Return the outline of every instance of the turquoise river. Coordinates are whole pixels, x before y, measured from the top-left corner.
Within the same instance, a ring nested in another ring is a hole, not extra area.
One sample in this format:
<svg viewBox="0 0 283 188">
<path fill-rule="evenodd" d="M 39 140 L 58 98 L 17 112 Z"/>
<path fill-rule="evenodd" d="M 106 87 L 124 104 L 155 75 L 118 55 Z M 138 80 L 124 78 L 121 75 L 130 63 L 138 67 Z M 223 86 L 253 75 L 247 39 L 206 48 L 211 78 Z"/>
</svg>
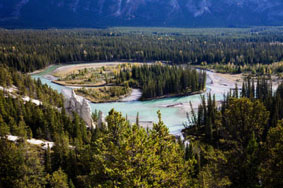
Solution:
<svg viewBox="0 0 283 188">
<path fill-rule="evenodd" d="M 113 108 L 126 116 L 127 115 L 128 119 L 133 122 L 135 121 L 138 112 L 140 121 L 157 122 L 157 111 L 160 110 L 162 114 L 162 119 L 169 129 L 170 133 L 178 135 L 184 127 L 183 124 L 187 122 L 187 112 L 190 112 L 190 101 L 194 107 L 192 108 L 197 108 L 200 101 L 200 94 L 197 95 L 178 97 L 169 98 L 147 101 L 139 101 L 123 102 L 101 103 L 98 104 L 94 103 L 90 103 L 92 111 L 101 110 L 105 116 Z M 207 75 L 206 92 L 202 94 L 205 95 L 210 92 L 215 95 L 217 100 L 222 100 L 225 93 L 235 86 L 235 83 L 220 76 L 210 71 L 207 71 Z M 40 79 L 42 83 L 47 84 L 52 88 L 60 92 L 64 89 L 72 89 L 70 88 L 52 83 L 52 82 L 48 77 L 55 69 L 63 66 L 54 65 L 49 67 L 43 71 L 32 75 L 33 79 Z"/>
</svg>

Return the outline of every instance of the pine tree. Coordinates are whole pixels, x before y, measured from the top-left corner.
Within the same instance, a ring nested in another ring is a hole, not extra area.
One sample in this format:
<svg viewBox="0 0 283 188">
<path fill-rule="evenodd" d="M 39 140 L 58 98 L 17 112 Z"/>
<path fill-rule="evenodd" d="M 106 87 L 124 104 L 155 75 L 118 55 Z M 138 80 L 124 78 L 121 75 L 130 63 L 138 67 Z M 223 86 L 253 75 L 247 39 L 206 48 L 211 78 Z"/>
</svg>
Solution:
<svg viewBox="0 0 283 188">
<path fill-rule="evenodd" d="M 268 121 L 269 113 L 266 109 L 264 105 L 259 101 L 253 102 L 246 98 L 242 98 L 240 99 L 230 99 L 228 106 L 224 113 L 224 126 L 226 127 L 229 134 L 233 140 L 237 141 L 238 144 L 246 147 L 254 132 L 256 139 L 262 139 L 263 130 Z"/>
<path fill-rule="evenodd" d="M 1 114 L 0 115 L 0 137 L 2 137 L 8 135 L 10 131 L 10 128 L 4 121 Z"/>
<path fill-rule="evenodd" d="M 264 159 L 262 160 L 260 177 L 263 183 L 263 186 L 268 188 L 277 187 L 282 187 L 283 185 L 282 179 L 283 173 L 282 169 L 283 167 L 282 153 L 283 149 L 283 120 L 279 121 L 276 127 L 270 129 L 268 133 L 266 142 L 264 148 Z"/>
<path fill-rule="evenodd" d="M 52 168 L 51 155 L 49 144 L 45 152 L 45 171 L 50 174 L 52 172 Z"/>
<path fill-rule="evenodd" d="M 137 112 L 136 121 L 136 125 L 139 126 L 139 112 Z"/>
<path fill-rule="evenodd" d="M 58 169 L 60 170 L 55 171 L 52 175 L 50 179 L 50 183 L 51 187 L 58 188 L 66 188 L 70 187 L 68 185 L 68 179 L 67 175 L 63 172 L 61 168 Z"/>
<path fill-rule="evenodd" d="M 135 123 L 132 127 L 120 113 L 111 110 L 106 119 L 109 128 L 94 143 L 97 147 L 97 148 L 93 155 L 94 162 L 92 162 L 90 179 L 92 186 L 110 186 L 135 187 L 162 186 L 166 187 L 177 186 L 181 187 L 193 184 L 193 168 L 194 160 L 189 158 L 188 162 L 184 160 L 184 151 L 178 143 L 176 143 L 175 138 L 169 134 L 168 130 L 162 122 L 160 111 L 158 114 L 159 118 L 159 122 L 155 124 L 153 130 L 148 130 L 148 133 L 144 128 L 138 127 Z M 106 156 L 108 160 L 104 160 Z"/>
</svg>

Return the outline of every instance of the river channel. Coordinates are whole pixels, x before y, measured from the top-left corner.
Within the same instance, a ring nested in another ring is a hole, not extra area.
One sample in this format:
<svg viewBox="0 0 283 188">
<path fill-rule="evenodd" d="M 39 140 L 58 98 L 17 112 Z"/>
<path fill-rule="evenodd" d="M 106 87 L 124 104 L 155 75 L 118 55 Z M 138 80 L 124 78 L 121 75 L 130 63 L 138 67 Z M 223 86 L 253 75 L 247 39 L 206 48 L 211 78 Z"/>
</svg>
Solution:
<svg viewBox="0 0 283 188">
<path fill-rule="evenodd" d="M 169 129 L 171 134 L 179 135 L 182 129 L 184 128 L 183 123 L 187 122 L 187 112 L 190 112 L 190 101 L 193 105 L 193 108 L 197 108 L 197 107 L 200 102 L 200 95 L 199 94 L 195 95 L 180 97 L 176 97 L 146 101 L 133 101 L 123 102 L 101 103 L 90 103 L 92 111 L 101 110 L 105 116 L 113 108 L 117 111 L 122 112 L 123 115 L 128 117 L 129 121 L 135 122 L 136 116 L 139 112 L 139 118 L 141 122 L 156 122 L 158 118 L 157 117 L 157 111 L 160 110 L 162 114 L 162 119 Z M 230 89 L 235 87 L 235 82 L 225 78 L 216 73 L 210 72 L 212 71 L 207 71 L 207 75 L 206 92 L 201 95 L 205 95 L 210 92 L 215 95 L 215 96 L 218 101 L 223 99 L 223 94 L 227 93 Z M 71 88 L 52 83 L 52 76 L 50 76 L 55 69 L 56 69 L 65 65 L 54 65 L 49 67 L 43 71 L 32 75 L 33 79 L 40 79 L 43 83 L 48 85 L 52 88 L 60 92 L 64 89 L 71 89 Z"/>
</svg>

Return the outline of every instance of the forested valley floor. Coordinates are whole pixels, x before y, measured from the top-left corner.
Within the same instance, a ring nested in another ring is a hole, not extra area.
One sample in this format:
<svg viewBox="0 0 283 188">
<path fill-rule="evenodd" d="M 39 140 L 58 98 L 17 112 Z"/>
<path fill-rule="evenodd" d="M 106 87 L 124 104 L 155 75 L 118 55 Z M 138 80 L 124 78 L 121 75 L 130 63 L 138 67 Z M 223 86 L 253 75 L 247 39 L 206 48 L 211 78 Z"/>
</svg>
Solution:
<svg viewBox="0 0 283 188">
<path fill-rule="evenodd" d="M 79 62 L 100 61 L 137 61 L 141 62 L 150 61 L 164 61 L 171 62 L 175 64 L 193 64 L 197 65 L 204 64 L 229 64 L 241 65 L 270 64 L 276 62 L 280 62 L 283 58 L 283 31 L 282 27 L 255 27 L 257 28 L 233 29 L 179 29 L 169 28 L 160 30 L 159 28 L 124 28 L 94 29 L 72 29 L 60 30 L 56 29 L 42 30 L 0 30 L 0 62 L 23 72 L 29 72 L 43 68 L 49 64 Z"/>
</svg>

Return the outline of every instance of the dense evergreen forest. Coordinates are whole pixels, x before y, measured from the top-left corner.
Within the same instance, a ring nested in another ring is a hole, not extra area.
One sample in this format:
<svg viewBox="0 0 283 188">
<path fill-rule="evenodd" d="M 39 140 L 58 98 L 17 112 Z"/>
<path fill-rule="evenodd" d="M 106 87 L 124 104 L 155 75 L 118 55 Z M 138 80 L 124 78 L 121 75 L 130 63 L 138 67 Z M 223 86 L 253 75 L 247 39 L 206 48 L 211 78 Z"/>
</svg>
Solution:
<svg viewBox="0 0 283 188">
<path fill-rule="evenodd" d="M 29 102 L 23 102 L 21 98 L 14 98 L 0 91 L 0 181 L 0 187 L 121 187 L 282 187 L 282 141 L 283 129 L 282 124 L 283 112 L 281 107 L 283 99 L 283 84 L 279 85 L 277 90 L 273 93 L 270 80 L 264 77 L 255 80 L 249 79 L 244 83 L 241 91 L 236 88 L 225 96 L 225 100 L 218 104 L 211 95 L 202 98 L 202 102 L 197 111 L 189 115 L 190 125 L 183 131 L 185 138 L 189 141 L 189 145 L 171 135 L 162 121 L 161 113 L 157 113 L 159 120 L 150 131 L 140 127 L 138 117 L 135 124 L 130 124 L 128 120 L 119 113 L 111 110 L 106 118 L 107 126 L 103 123 L 101 128 L 93 129 L 87 129 L 83 121 L 75 114 L 71 117 L 48 103 L 38 106 Z M 24 140 L 29 137 L 39 138 L 55 142 L 55 146 L 44 151 L 40 146 L 30 145 Z M 9 134 L 17 135 L 24 139 L 12 142 L 7 140 L 5 136 Z M 15 71 L 14 74 L 28 77 Z"/>
<path fill-rule="evenodd" d="M 200 185 L 206 187 L 283 187 L 283 181 L 282 166 L 283 126 L 282 122 L 283 114 L 283 84 L 280 84 L 275 92 L 272 91 L 272 85 L 270 80 L 265 78 L 259 78 L 255 80 L 249 79 L 244 83 L 241 92 L 237 88 L 226 95 L 225 99 L 221 104 L 217 104 L 214 97 L 210 95 L 202 98 L 202 102 L 196 112 L 192 110 L 191 115 L 188 117 L 190 125 L 183 130 L 185 136 L 190 141 L 190 145 L 186 149 L 186 158 L 191 159 L 198 159 L 197 169 Z"/>
<path fill-rule="evenodd" d="M 251 75 L 258 76 L 263 76 L 263 75 L 267 76 L 276 75 L 280 78 L 282 78 L 283 76 L 283 62 L 275 62 L 277 63 L 267 64 L 259 64 L 261 63 L 249 65 L 248 64 L 244 65 L 239 65 L 231 63 L 225 64 L 217 64 L 219 63 L 207 65 L 202 64 L 200 67 L 201 68 L 213 69 L 214 70 L 221 73 L 230 73 L 234 74 L 247 73 Z"/>
<path fill-rule="evenodd" d="M 190 64 L 213 63 L 218 63 L 223 64 L 232 63 L 241 65 L 262 63 L 267 64 L 283 60 L 283 29 L 280 27 L 272 27 L 268 28 L 230 29 L 201 29 L 187 29 L 183 30 L 173 29 L 165 29 L 160 31 L 152 29 L 133 29 L 129 28 L 96 30 L 6 30 L 0 30 L 0 62 L 23 72 L 30 72 L 44 67 L 50 64 L 71 62 L 78 61 L 118 61 L 122 60 L 131 61 L 153 61 L 157 60 L 168 61 L 177 64 L 192 63 Z"/>
<path fill-rule="evenodd" d="M 188 116 L 188 121 L 183 131 L 185 142 L 170 134 L 159 111 L 157 114 L 159 121 L 153 124 L 153 129 L 145 129 L 140 126 L 139 117 L 133 125 L 120 113 L 113 109 L 108 113 L 104 123 L 98 128 L 87 128 L 83 120 L 75 113 L 71 116 L 67 115 L 63 107 L 63 96 L 37 80 L 32 79 L 24 73 L 42 68 L 50 64 L 74 61 L 109 61 L 114 60 L 145 61 L 162 60 L 180 64 L 201 64 L 205 65 L 217 62 L 226 66 L 234 65 L 239 67 L 248 65 L 256 69 L 258 63 L 265 64 L 281 61 L 283 56 L 283 41 L 282 28 L 257 28 L 249 29 L 227 30 L 223 32 L 216 31 L 199 34 L 199 30 L 182 30 L 174 32 L 166 30 L 161 32 L 146 29 L 140 31 L 112 29 L 98 30 L 0 30 L 0 187 L 118 187 L 172 187 L 219 188 L 230 187 L 234 188 L 275 187 L 283 187 L 283 140 L 283 83 L 274 91 L 270 77 L 248 77 L 239 90 L 237 86 L 219 102 L 212 95 L 204 96 L 197 110 L 193 109 Z M 119 73 L 117 82 L 141 87 L 145 92 L 144 97 L 158 96 L 178 92 L 191 92 L 205 89 L 205 74 L 185 67 L 153 65 L 155 66 L 135 66 L 131 69 L 124 69 Z M 54 142 L 54 147 L 45 149 L 40 146 L 32 145 L 27 142 L 27 138 L 35 138 Z M 270 71 L 277 71 L 277 64 L 261 65 L 258 72 L 262 75 Z M 38 104 L 23 100 L 25 96 L 42 101 Z M 6 135 L 15 135 L 21 138 L 16 141 L 9 141 Z M 97 114 L 93 114 L 93 120 L 97 123 Z"/>
<path fill-rule="evenodd" d="M 170 66 L 159 64 L 155 65 L 150 65 L 134 66 L 129 69 L 129 68 L 122 69 L 116 77 L 116 83 L 121 84 L 128 85 L 132 87 L 137 87 L 142 89 L 142 99 L 154 98 L 162 96 L 179 95 L 187 95 L 193 93 L 205 90 L 206 76 L 205 72 L 195 70 L 190 68 L 186 66 Z"/>
<path fill-rule="evenodd" d="M 122 187 L 170 187 L 174 186 L 183 187 L 197 184 L 194 175 L 194 160 L 188 161 L 184 159 L 184 149 L 175 140 L 161 120 L 161 114 L 159 113 L 159 122 L 155 124 L 152 130 L 146 130 L 137 124 L 132 125 L 119 113 L 112 110 L 106 118 L 107 126 L 103 125 L 98 129 L 87 129 L 84 122 L 75 114 L 71 117 L 67 116 L 63 109 L 56 108 L 52 100 L 46 102 L 41 105 L 37 105 L 30 102 L 24 102 L 20 96 L 14 98 L 15 93 L 10 93 L 4 90 L 0 92 L 0 187 Z M 1 78 L 0 83 L 4 85 L 9 80 L 7 87 L 13 84 L 20 88 L 24 82 L 19 83 L 16 79 L 6 79 L 12 73 L 14 77 L 29 80 L 34 87 L 34 91 L 39 90 L 57 94 L 45 85 L 37 85 L 38 81 L 31 80 L 28 76 L 1 66 Z M 33 146 L 26 142 L 26 138 L 37 138 L 55 142 L 55 146 L 46 150 L 42 149 L 41 146 Z M 16 142 L 7 141 L 6 135 L 10 134 L 20 136 L 21 139 Z"/>
<path fill-rule="evenodd" d="M 0 102 L 0 116 L 1 124 L 5 133 L 4 135 L 10 133 L 13 135 L 17 135 L 32 138 L 30 137 L 44 139 L 51 141 L 55 140 L 55 135 L 67 131 L 71 138 L 76 139 L 76 130 L 82 130 L 86 129 L 84 124 L 76 114 L 74 114 L 74 122 L 69 118 L 67 116 L 63 107 L 63 96 L 40 82 L 40 80 L 34 80 L 29 76 L 4 66 L 0 66 L 0 85 L 5 88 L 0 92 L 1 97 Z M 32 99 L 36 99 L 43 103 L 35 104 L 31 101 L 27 102 L 23 100 L 23 96 L 28 96 Z M 75 128 L 74 123 L 75 121 L 79 127 L 81 128 Z M 15 88 L 10 92 L 9 88 Z"/>
<path fill-rule="evenodd" d="M 59 107 L 59 108 L 63 106 L 63 96 L 59 94 L 55 91 L 50 88 L 46 85 L 43 85 L 40 80 L 35 80 L 30 77 L 4 65 L 0 65 L 0 86 L 4 88 L 5 93 L 5 89 L 9 89 L 10 87 L 13 91 L 14 90 L 13 94 L 23 96 L 27 96 L 33 99 L 37 99 L 44 103 L 51 105 L 53 105 Z"/>
</svg>

